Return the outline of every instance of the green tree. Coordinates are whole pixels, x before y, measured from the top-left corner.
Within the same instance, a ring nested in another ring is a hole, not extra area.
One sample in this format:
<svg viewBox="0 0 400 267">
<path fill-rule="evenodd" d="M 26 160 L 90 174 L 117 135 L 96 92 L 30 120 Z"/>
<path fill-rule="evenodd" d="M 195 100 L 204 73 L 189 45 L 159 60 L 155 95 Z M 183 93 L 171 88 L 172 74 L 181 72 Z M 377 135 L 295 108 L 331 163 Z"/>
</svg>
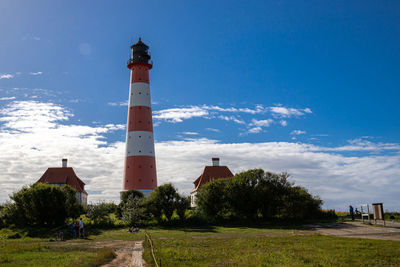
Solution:
<svg viewBox="0 0 400 267">
<path fill-rule="evenodd" d="M 144 220 L 149 216 L 146 216 L 146 210 L 144 200 L 144 198 L 133 194 L 130 194 L 126 200 L 126 201 L 122 207 L 121 214 L 122 212 L 122 220 L 130 224 L 130 225 L 134 225 L 138 224 L 143 220 Z"/>
<path fill-rule="evenodd" d="M 274 217 L 285 218 L 314 218 L 320 214 L 320 207 L 322 203 L 320 199 L 309 194 L 306 189 L 296 186 L 289 181 L 289 174 L 285 173 L 276 174 L 269 172 L 265 172 L 261 169 L 255 169 L 237 174 L 231 178 L 214 180 L 201 187 L 197 195 L 197 205 L 196 212 L 201 215 L 205 216 L 209 221 L 230 218 L 253 220 L 254 219 L 260 219 L 267 220 Z"/>
<path fill-rule="evenodd" d="M 98 202 L 100 203 L 92 204 L 88 205 L 86 211 L 86 216 L 94 221 L 95 224 L 100 224 L 109 223 L 111 219 L 110 218 L 110 214 L 114 212 L 116 210 L 116 206 L 114 203 Z"/>
<path fill-rule="evenodd" d="M 257 188 L 264 176 L 264 171 L 260 169 L 251 170 L 237 174 L 233 179 L 229 179 L 226 188 L 225 186 L 226 201 L 227 201 L 226 205 L 231 212 L 237 217 L 241 218 L 250 219 L 257 216 L 257 212 L 259 208 L 259 194 L 257 194 Z"/>
<path fill-rule="evenodd" d="M 134 199 L 134 197 L 143 198 L 144 196 L 142 192 L 133 189 L 131 190 L 123 191 L 120 196 L 121 203 L 123 203 L 127 202 L 129 197 L 132 196 Z"/>
<path fill-rule="evenodd" d="M 38 183 L 28 187 L 23 187 L 20 191 L 16 192 L 10 197 L 13 202 L 6 205 L 2 213 L 3 218 L 7 221 L 7 224 L 24 225 L 36 225 L 49 226 L 63 224 L 66 218 L 79 216 L 83 211 L 83 207 L 78 202 L 75 189 L 74 189 L 69 186 L 60 186 Z"/>
<path fill-rule="evenodd" d="M 166 184 L 156 188 L 149 196 L 146 200 L 146 208 L 148 212 L 156 218 L 159 222 L 162 221 L 162 216 L 165 215 L 168 221 L 170 220 L 175 209 L 181 220 L 183 220 L 185 212 L 189 207 L 190 203 L 187 198 L 180 195 L 172 184 Z"/>
<path fill-rule="evenodd" d="M 285 202 L 286 207 L 285 208 L 285 214 L 282 214 L 286 217 L 292 218 L 309 219 L 314 219 L 320 215 L 319 209 L 323 202 L 317 197 L 312 196 L 306 189 L 298 186 L 291 188 Z"/>
<path fill-rule="evenodd" d="M 116 208 L 116 216 L 120 219 L 122 219 L 124 207 L 128 201 L 128 199 L 133 198 L 131 199 L 137 198 L 141 199 L 145 197 L 144 196 L 142 192 L 132 189 L 133 190 L 128 190 L 121 193 L 120 197 L 120 201 L 121 200 L 119 204 Z"/>
<path fill-rule="evenodd" d="M 281 212 L 285 205 L 285 200 L 293 184 L 288 180 L 290 175 L 286 173 L 275 174 L 277 173 L 265 172 L 256 189 L 258 208 L 260 213 L 264 219 L 282 215 Z"/>
<path fill-rule="evenodd" d="M 226 191 L 228 180 L 226 179 L 219 179 L 210 182 L 202 186 L 199 190 L 196 196 L 196 204 L 197 206 L 196 211 L 200 216 L 204 217 L 209 220 L 218 220 L 224 218 L 227 214 L 229 208 L 229 204 L 227 200 Z"/>
</svg>

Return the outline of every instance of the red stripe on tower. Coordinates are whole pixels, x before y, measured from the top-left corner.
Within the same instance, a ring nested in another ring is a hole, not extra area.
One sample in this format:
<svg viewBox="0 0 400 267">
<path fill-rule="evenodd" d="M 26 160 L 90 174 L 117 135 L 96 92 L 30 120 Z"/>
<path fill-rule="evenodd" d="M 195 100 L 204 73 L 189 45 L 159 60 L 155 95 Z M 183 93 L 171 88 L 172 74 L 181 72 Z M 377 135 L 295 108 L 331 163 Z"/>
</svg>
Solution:
<svg viewBox="0 0 400 267">
<path fill-rule="evenodd" d="M 125 165 L 124 170 L 123 190 L 129 190 L 134 189 L 140 191 L 146 196 L 157 187 L 156 165 L 155 158 L 153 129 L 151 103 L 149 80 L 149 71 L 152 67 L 148 50 L 149 47 L 141 41 L 140 37 L 138 42 L 131 46 L 132 50 L 132 55 L 128 62 L 128 67 L 131 71 L 131 79 L 127 128 Z"/>
</svg>

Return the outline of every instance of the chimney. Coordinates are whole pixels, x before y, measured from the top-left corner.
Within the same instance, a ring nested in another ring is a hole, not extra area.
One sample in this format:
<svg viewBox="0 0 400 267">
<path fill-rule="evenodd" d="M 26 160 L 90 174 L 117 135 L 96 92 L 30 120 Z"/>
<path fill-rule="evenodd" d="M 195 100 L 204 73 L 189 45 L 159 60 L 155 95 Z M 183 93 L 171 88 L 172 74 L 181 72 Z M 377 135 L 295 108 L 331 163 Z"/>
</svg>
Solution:
<svg viewBox="0 0 400 267">
<path fill-rule="evenodd" d="M 67 167 L 67 159 L 62 159 L 62 167 L 65 168 Z"/>
<path fill-rule="evenodd" d="M 212 158 L 213 167 L 214 166 L 219 166 L 219 158 Z"/>
</svg>

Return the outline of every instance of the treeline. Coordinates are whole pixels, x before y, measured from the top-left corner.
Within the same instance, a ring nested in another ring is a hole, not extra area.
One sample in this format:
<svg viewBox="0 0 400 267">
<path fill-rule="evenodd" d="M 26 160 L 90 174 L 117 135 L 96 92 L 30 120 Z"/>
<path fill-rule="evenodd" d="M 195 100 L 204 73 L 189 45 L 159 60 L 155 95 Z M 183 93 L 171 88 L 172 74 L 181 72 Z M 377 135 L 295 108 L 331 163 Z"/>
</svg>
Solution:
<svg viewBox="0 0 400 267">
<path fill-rule="evenodd" d="M 273 219 L 296 219 L 301 220 L 335 216 L 333 212 L 327 213 L 321 210 L 322 201 L 319 197 L 313 196 L 303 187 L 296 186 L 288 180 L 289 176 L 287 173 L 276 174 L 269 172 L 265 172 L 261 169 L 255 169 L 237 174 L 232 178 L 215 180 L 201 187 L 197 195 L 197 207 L 196 211 L 201 217 L 214 220 L 260 220 L 267 221 Z"/>
<path fill-rule="evenodd" d="M 243 221 L 259 222 L 280 221 L 284 220 L 297 221 L 320 219 L 331 219 L 336 218 L 334 211 L 321 211 L 322 200 L 310 194 L 305 188 L 295 185 L 289 181 L 289 175 L 285 173 L 277 174 L 269 172 L 265 172 L 261 169 L 255 169 L 240 173 L 231 178 L 214 180 L 201 187 L 197 193 L 196 208 L 190 209 L 190 197 L 181 196 L 173 185 L 167 184 L 157 187 L 148 197 L 144 197 L 140 192 L 133 190 L 127 191 L 122 194 L 120 204 L 114 208 L 116 217 L 127 224 L 140 225 L 151 223 L 172 224 L 176 223 L 197 224 L 208 224 Z M 95 220 L 100 221 L 89 211 L 107 205 L 104 203 L 89 206 L 87 216 Z M 102 216 L 104 223 L 107 216 Z"/>
<path fill-rule="evenodd" d="M 142 193 L 134 190 L 127 191 L 122 193 L 119 205 L 102 202 L 88 205 L 85 209 L 78 203 L 75 197 L 75 190 L 68 186 L 56 186 L 44 184 L 36 184 L 30 187 L 25 187 L 11 196 L 12 201 L 0 207 L 0 225 L 59 225 L 65 223 L 68 218 L 75 218 L 84 213 L 90 224 L 100 226 L 159 224 L 172 224 L 176 223 L 197 224 L 209 224 L 240 221 L 263 222 L 274 220 L 305 220 L 337 217 L 333 211 L 325 212 L 321 210 L 322 200 L 310 194 L 305 188 L 295 185 L 288 180 L 289 175 L 285 173 L 277 174 L 264 171 L 260 169 L 255 169 L 237 174 L 231 178 L 215 180 L 201 187 L 197 193 L 196 208 L 190 209 L 190 198 L 179 194 L 176 188 L 171 184 L 167 184 L 157 187 L 148 197 L 144 197 Z"/>
</svg>

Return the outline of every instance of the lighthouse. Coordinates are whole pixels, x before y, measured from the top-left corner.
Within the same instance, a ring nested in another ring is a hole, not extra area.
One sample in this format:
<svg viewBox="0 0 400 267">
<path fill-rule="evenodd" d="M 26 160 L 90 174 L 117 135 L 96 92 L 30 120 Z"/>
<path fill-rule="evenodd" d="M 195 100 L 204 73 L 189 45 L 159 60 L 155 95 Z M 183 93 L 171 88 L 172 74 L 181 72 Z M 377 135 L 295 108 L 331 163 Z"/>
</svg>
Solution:
<svg viewBox="0 0 400 267">
<path fill-rule="evenodd" d="M 157 186 L 156 166 L 152 117 L 149 76 L 149 71 L 152 67 L 152 63 L 148 51 L 149 47 L 141 41 L 140 37 L 139 41 L 131 46 L 132 52 L 131 57 L 128 61 L 127 66 L 131 71 L 130 82 L 129 107 L 128 111 L 126 145 L 123 186 L 123 190 L 129 190 L 134 189 L 140 191 L 147 197 Z"/>
</svg>

